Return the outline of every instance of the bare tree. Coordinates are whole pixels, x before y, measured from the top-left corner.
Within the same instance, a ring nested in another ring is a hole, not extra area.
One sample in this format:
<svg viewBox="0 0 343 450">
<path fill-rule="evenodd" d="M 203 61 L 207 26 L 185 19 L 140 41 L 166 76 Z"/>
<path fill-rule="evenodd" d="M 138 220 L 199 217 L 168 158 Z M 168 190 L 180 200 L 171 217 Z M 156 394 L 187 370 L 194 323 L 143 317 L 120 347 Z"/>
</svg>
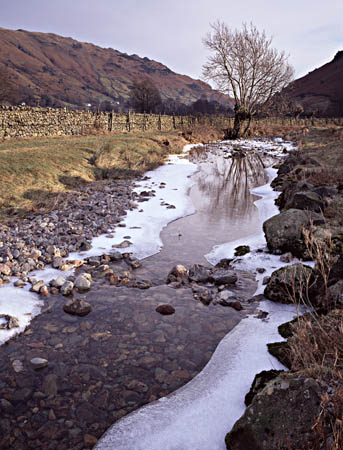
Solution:
<svg viewBox="0 0 343 450">
<path fill-rule="evenodd" d="M 231 137 L 236 138 L 246 134 L 249 128 L 251 119 L 256 112 L 258 105 L 266 102 L 277 92 L 286 86 L 293 77 L 293 69 L 288 63 L 288 58 L 284 52 L 279 52 L 271 46 L 272 40 L 267 38 L 264 31 L 260 32 L 253 24 L 243 24 L 242 30 L 230 30 L 225 23 L 218 21 L 211 25 L 212 30 L 203 40 L 205 46 L 212 52 L 202 69 L 205 79 L 214 81 L 220 91 L 233 96 L 235 101 L 235 116 L 234 127 L 231 131 Z M 246 126 L 242 134 L 242 124 L 247 119 Z"/>
<path fill-rule="evenodd" d="M 147 113 L 156 112 L 162 104 L 161 96 L 157 88 L 151 80 L 151 79 L 146 77 L 141 79 L 134 82 L 130 97 L 130 102 L 134 109 L 138 112 L 143 113 Z"/>
</svg>

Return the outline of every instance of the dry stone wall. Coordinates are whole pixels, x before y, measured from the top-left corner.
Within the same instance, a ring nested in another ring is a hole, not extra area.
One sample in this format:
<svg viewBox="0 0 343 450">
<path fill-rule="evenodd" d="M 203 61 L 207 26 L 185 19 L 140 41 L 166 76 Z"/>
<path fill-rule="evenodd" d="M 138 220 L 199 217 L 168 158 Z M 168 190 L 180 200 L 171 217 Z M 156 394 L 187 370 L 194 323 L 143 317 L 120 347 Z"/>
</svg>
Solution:
<svg viewBox="0 0 343 450">
<path fill-rule="evenodd" d="M 0 106 L 0 139 L 6 139 L 26 137 L 70 135 L 77 135 L 88 134 L 94 130 L 116 132 L 133 131 L 170 131 L 194 126 L 199 121 L 211 121 L 211 118 L 202 118 L 149 114 L 121 113 L 105 112 L 97 113 L 90 111 L 77 111 L 61 109 L 45 108 Z"/>
</svg>

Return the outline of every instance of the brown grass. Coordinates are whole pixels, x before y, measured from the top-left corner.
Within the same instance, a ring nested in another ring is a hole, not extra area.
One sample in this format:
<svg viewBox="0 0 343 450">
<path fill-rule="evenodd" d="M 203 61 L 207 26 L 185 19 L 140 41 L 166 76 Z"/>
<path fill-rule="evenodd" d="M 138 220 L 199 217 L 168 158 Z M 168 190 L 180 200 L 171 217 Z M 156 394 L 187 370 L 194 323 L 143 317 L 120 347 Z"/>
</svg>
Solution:
<svg viewBox="0 0 343 450">
<path fill-rule="evenodd" d="M 183 137 L 176 133 L 145 133 L 59 137 L 13 140 L 0 143 L 0 216 L 4 217 L 15 212 L 34 209 L 45 203 L 52 205 L 60 200 L 63 194 L 77 188 L 81 184 L 92 182 L 103 177 L 104 170 L 113 169 L 112 175 L 118 176 L 122 173 L 126 176 L 134 176 L 154 168 L 163 163 L 166 154 L 180 151 L 187 142 Z"/>
</svg>

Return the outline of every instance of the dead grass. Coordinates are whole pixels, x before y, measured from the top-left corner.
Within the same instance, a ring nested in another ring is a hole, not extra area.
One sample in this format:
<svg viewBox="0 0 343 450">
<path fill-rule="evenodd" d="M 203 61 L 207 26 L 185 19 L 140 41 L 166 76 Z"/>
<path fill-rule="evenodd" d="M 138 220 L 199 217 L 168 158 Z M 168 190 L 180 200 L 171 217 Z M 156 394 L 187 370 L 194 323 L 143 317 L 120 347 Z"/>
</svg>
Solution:
<svg viewBox="0 0 343 450">
<path fill-rule="evenodd" d="M 322 396 L 321 411 L 313 426 L 313 431 L 317 441 L 317 448 L 328 450 L 341 450 L 343 446 L 343 310 L 336 309 L 324 316 L 310 317 L 300 317 L 297 324 L 293 325 L 294 334 L 288 341 L 292 369 L 300 375 L 317 379 L 326 391 Z"/>
<path fill-rule="evenodd" d="M 0 217 L 5 217 L 19 211 L 28 211 L 38 207 L 41 202 L 51 204 L 56 201 L 56 197 L 77 188 L 80 184 L 88 183 L 103 177 L 103 172 L 108 169 L 113 169 L 112 176 L 134 176 L 154 168 L 163 163 L 166 154 L 180 151 L 187 142 L 184 138 L 177 133 L 136 133 L 131 135 L 127 133 L 123 134 L 38 138 L 7 141 L 0 143 Z"/>
</svg>

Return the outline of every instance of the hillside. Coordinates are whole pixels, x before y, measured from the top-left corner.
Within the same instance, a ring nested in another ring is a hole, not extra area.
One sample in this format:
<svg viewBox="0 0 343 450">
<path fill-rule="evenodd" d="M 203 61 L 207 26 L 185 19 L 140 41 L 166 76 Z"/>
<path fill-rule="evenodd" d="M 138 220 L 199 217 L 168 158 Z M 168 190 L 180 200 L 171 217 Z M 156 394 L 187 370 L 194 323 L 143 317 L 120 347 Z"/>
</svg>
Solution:
<svg viewBox="0 0 343 450">
<path fill-rule="evenodd" d="M 301 78 L 294 81 L 287 90 L 288 94 L 296 101 L 303 105 L 305 112 L 313 112 L 331 116 L 343 116 L 343 51 L 339 51 L 332 61 L 313 71 Z"/>
<path fill-rule="evenodd" d="M 21 30 L 8 30 L 0 27 L 0 73 L 4 73 L 19 91 L 22 98 L 24 94 L 33 101 L 40 101 L 42 106 L 51 106 L 57 103 L 68 106 L 75 106 L 90 103 L 97 106 L 104 101 L 124 103 L 128 99 L 133 80 L 149 76 L 160 91 L 163 100 L 171 99 L 188 105 L 205 95 L 208 100 L 215 100 L 226 104 L 227 98 L 202 81 L 193 79 L 185 75 L 176 74 L 163 64 L 147 58 L 142 58 L 136 55 L 128 55 L 112 48 L 102 48 L 89 43 L 82 43 L 73 39 L 51 34 Z"/>
</svg>

